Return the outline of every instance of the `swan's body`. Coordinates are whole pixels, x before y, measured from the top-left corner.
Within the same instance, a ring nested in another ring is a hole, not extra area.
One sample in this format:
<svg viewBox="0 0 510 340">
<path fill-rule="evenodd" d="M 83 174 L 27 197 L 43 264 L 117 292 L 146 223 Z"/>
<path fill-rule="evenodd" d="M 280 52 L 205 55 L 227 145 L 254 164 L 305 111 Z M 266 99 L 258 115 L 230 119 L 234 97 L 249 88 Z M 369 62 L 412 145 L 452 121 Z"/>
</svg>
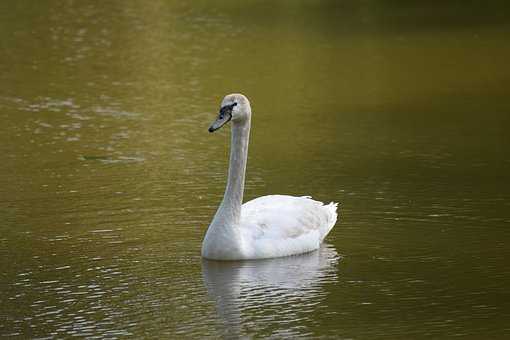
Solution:
<svg viewBox="0 0 510 340">
<path fill-rule="evenodd" d="M 337 203 L 332 203 L 325 205 L 308 197 L 298 197 L 283 195 L 276 195 L 264 196 L 242 204 L 251 118 L 251 109 L 248 99 L 240 94 L 234 94 L 224 97 L 218 119 L 209 128 L 210 132 L 218 129 L 232 119 L 231 150 L 227 185 L 223 200 L 218 209 L 208 229 L 202 245 L 202 256 L 209 259 L 226 260 L 259 259 L 285 256 L 303 253 L 318 249 L 320 244 L 335 224 L 337 219 Z"/>
</svg>

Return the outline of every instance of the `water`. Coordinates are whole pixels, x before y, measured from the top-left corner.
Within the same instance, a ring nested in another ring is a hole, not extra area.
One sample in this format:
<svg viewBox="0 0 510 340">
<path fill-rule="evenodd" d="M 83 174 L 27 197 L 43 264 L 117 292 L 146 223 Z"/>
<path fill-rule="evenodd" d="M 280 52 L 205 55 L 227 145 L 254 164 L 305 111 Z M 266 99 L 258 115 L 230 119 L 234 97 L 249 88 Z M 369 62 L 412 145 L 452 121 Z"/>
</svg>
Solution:
<svg viewBox="0 0 510 340">
<path fill-rule="evenodd" d="M 508 82 L 510 78 L 509 11 L 504 2 L 397 3 L 390 1 L 336 2 L 175 2 L 170 1 L 89 3 L 69 1 L 5 1 L 0 4 L 0 155 L 0 232 L 0 336 L 58 338 L 79 335 L 93 337 L 241 337 L 307 338 L 312 337 L 409 339 L 463 336 L 470 338 L 505 338 L 510 334 L 509 270 L 510 183 Z M 320 251 L 299 257 L 225 264 L 202 261 L 199 250 L 204 232 L 223 194 L 228 156 L 228 128 L 212 135 L 206 132 L 224 95 L 234 91 L 248 94 L 254 111 L 245 199 L 273 193 L 309 195 L 322 201 L 341 201 L 341 219 Z"/>
</svg>

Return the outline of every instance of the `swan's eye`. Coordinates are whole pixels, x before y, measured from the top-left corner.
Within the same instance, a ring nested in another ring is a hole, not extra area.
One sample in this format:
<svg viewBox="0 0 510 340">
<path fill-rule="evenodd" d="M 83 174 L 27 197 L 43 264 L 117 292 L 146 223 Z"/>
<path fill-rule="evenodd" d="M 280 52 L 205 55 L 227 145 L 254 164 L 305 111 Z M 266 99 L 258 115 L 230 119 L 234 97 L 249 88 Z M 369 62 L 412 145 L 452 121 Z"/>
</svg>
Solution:
<svg viewBox="0 0 510 340">
<path fill-rule="evenodd" d="M 233 107 L 237 106 L 237 102 L 235 102 L 232 104 L 232 108 Z"/>
</svg>

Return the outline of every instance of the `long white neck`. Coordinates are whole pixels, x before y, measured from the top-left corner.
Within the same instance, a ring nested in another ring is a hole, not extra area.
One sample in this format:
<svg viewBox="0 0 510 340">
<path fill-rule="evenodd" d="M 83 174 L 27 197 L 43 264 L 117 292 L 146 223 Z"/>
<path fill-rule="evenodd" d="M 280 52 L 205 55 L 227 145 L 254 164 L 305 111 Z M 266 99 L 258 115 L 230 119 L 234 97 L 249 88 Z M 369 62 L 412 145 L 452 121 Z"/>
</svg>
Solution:
<svg viewBox="0 0 510 340">
<path fill-rule="evenodd" d="M 230 158 L 229 164 L 228 177 L 225 193 L 221 204 L 216 214 L 216 218 L 221 218 L 223 223 L 228 226 L 235 226 L 239 225 L 244 188 L 248 150 L 250 126 L 250 118 L 249 116 L 243 122 L 232 122 Z"/>
</svg>

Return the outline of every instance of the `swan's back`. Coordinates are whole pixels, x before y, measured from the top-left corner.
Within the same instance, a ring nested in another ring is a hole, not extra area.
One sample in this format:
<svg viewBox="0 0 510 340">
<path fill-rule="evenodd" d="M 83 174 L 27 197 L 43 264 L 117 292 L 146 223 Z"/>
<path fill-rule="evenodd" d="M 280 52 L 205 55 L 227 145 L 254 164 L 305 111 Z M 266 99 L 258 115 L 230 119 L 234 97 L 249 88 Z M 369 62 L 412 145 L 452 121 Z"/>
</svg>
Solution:
<svg viewBox="0 0 510 340">
<path fill-rule="evenodd" d="M 244 250 L 246 258 L 263 258 L 292 255 L 311 251 L 319 248 L 320 244 L 336 223 L 337 217 L 337 203 L 332 203 L 325 205 L 321 202 L 313 200 L 309 197 L 298 197 L 283 195 L 271 195 L 257 198 L 242 205 L 240 226 L 242 230 Z"/>
</svg>

